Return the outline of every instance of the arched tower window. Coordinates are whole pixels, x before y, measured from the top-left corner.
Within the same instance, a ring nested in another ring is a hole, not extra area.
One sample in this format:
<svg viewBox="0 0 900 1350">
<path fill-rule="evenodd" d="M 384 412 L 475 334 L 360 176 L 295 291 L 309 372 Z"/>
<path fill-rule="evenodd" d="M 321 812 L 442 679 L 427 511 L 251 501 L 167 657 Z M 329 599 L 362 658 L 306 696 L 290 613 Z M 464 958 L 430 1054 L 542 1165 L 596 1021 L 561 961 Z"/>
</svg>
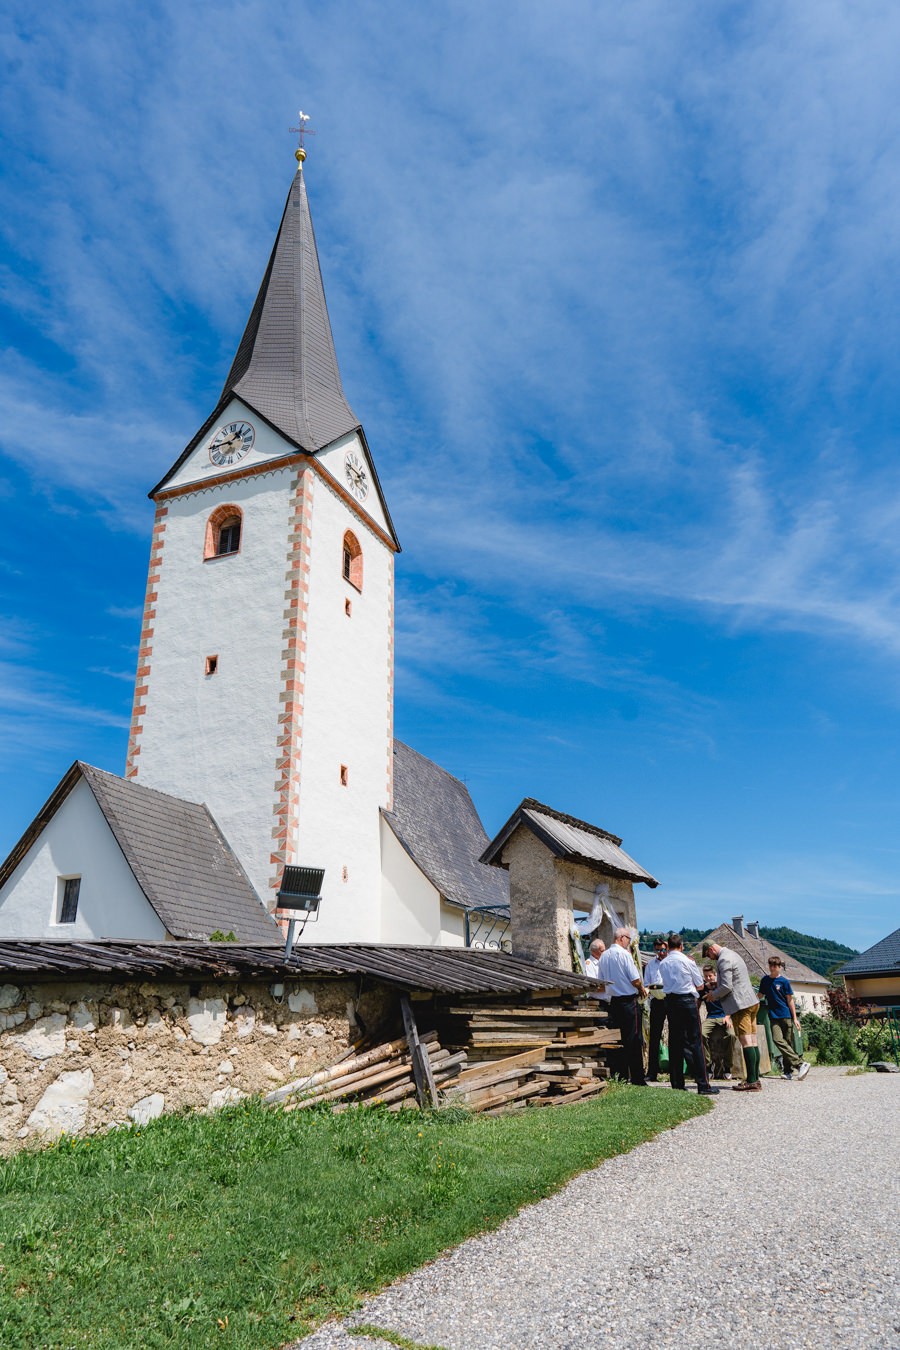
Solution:
<svg viewBox="0 0 900 1350">
<path fill-rule="evenodd" d="M 240 551 L 242 527 L 242 513 L 239 507 L 232 504 L 227 504 L 219 507 L 211 514 L 207 522 L 204 546 L 204 560 L 235 554 Z"/>
<path fill-rule="evenodd" d="M 342 567 L 344 579 L 361 592 L 363 581 L 363 558 L 361 546 L 353 533 L 348 531 L 344 534 L 342 550 Z"/>
</svg>

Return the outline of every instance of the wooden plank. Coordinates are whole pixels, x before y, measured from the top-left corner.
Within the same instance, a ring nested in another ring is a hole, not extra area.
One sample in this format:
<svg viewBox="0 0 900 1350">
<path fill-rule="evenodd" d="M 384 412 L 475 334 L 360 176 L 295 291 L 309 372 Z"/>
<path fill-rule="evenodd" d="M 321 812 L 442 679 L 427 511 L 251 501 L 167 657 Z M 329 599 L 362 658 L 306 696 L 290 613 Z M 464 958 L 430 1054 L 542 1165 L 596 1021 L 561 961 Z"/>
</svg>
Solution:
<svg viewBox="0 0 900 1350">
<path fill-rule="evenodd" d="M 436 1082 L 452 1074 L 457 1079 L 462 1066 L 467 1062 L 466 1051 L 460 1051 L 452 1055 L 445 1051 L 448 1057 L 443 1060 L 432 1058 L 432 1063 L 435 1067 L 435 1076 Z"/>
<path fill-rule="evenodd" d="M 606 1020 L 607 1013 L 593 1007 L 588 1008 L 495 1006 L 485 1006 L 477 1008 L 454 1007 L 445 1010 L 447 1015 L 476 1019 L 483 1017 L 492 1018 L 513 1018 L 525 1020 L 537 1019 L 582 1020 Z"/>
<path fill-rule="evenodd" d="M 405 1031 L 412 1059 L 413 1072 L 420 1106 L 424 1108 L 428 1106 L 437 1108 L 439 1101 L 429 1056 L 423 1049 L 414 1015 L 408 997 L 403 993 L 400 1002 Z"/>
<path fill-rule="evenodd" d="M 406 1038 L 402 1037 L 382 1044 L 367 1052 L 349 1059 L 342 1056 L 331 1065 L 322 1070 L 293 1081 L 266 1095 L 263 1099 L 268 1105 L 283 1100 L 287 1097 L 331 1081 L 335 1078 L 344 1076 L 353 1070 L 364 1068 L 387 1059 L 406 1048 Z"/>
<path fill-rule="evenodd" d="M 365 1104 L 373 1105 L 378 1104 L 386 1104 L 412 1097 L 416 1095 L 416 1084 L 410 1075 L 409 1080 L 404 1080 L 382 1092 L 377 1092 L 365 1099 Z"/>
<path fill-rule="evenodd" d="M 410 1063 L 400 1063 L 385 1069 L 374 1068 L 368 1077 L 361 1077 L 339 1084 L 332 1088 L 328 1085 L 313 1094 L 289 1101 L 284 1110 L 306 1109 L 321 1103 L 339 1099 L 343 1096 L 361 1092 L 384 1083 L 391 1085 L 396 1079 L 410 1074 Z"/>
<path fill-rule="evenodd" d="M 606 1089 L 607 1085 L 605 1080 L 594 1080 L 579 1091 L 566 1094 L 562 1096 L 548 1098 L 547 1105 L 564 1105 L 590 1097 Z"/>
<path fill-rule="evenodd" d="M 505 1092 L 493 1093 L 476 1104 L 472 1104 L 471 1109 L 477 1113 L 484 1111 L 493 1110 L 509 1102 L 542 1095 L 547 1089 L 547 1081 L 543 1079 L 529 1079 L 529 1081 Z"/>
<path fill-rule="evenodd" d="M 461 1073 L 457 1080 L 457 1084 L 477 1083 L 481 1079 L 495 1070 L 508 1069 L 533 1065 L 544 1058 L 544 1051 L 542 1047 L 536 1049 L 531 1049 L 521 1054 L 485 1061 Z"/>
</svg>

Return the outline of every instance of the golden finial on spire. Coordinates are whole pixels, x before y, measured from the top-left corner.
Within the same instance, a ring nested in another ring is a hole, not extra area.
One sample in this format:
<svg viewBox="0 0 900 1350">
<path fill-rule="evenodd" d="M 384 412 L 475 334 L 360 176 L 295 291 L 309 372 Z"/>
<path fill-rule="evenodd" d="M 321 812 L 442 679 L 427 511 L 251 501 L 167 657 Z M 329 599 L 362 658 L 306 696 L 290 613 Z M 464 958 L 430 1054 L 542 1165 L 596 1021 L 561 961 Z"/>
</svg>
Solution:
<svg viewBox="0 0 900 1350">
<path fill-rule="evenodd" d="M 295 127 L 289 128 L 290 132 L 298 135 L 299 141 L 298 149 L 295 152 L 295 158 L 298 163 L 298 169 L 302 172 L 302 165 L 308 155 L 304 147 L 304 136 L 317 134 L 313 129 L 308 128 L 307 124 L 310 119 L 309 115 L 304 113 L 301 109 L 298 114 L 299 126 Z"/>
</svg>

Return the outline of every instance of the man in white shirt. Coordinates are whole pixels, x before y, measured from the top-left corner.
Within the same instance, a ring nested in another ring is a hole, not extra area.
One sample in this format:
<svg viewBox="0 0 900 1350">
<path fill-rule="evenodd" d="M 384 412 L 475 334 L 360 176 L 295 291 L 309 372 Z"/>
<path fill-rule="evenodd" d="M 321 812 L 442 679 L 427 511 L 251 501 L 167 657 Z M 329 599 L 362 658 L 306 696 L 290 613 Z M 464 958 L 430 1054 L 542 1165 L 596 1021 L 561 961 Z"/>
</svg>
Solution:
<svg viewBox="0 0 900 1350">
<path fill-rule="evenodd" d="M 682 935 L 674 933 L 669 937 L 667 958 L 659 969 L 665 991 L 669 1034 L 670 1082 L 673 1089 L 686 1090 L 684 1078 L 684 1059 L 687 1058 L 700 1095 L 718 1095 L 719 1089 L 710 1085 L 704 1055 L 697 994 L 704 988 L 704 981 L 696 962 L 684 955 Z"/>
<path fill-rule="evenodd" d="M 606 949 L 605 943 L 600 939 L 596 939 L 590 943 L 589 954 L 585 961 L 586 976 L 594 980 L 599 980 L 599 961 Z M 609 996 L 603 986 L 597 994 L 590 996 L 607 1005 L 609 1004 Z"/>
<path fill-rule="evenodd" d="M 598 974 L 610 999 L 610 1022 L 619 1030 L 623 1046 L 623 1054 L 631 1084 L 646 1086 L 643 1061 L 642 1019 L 638 999 L 647 995 L 641 974 L 631 954 L 632 933 L 626 926 L 615 930 L 614 942 L 601 956 L 598 965 Z"/>
<path fill-rule="evenodd" d="M 647 1082 L 658 1082 L 659 1066 L 659 1053 L 662 1035 L 666 1020 L 666 1005 L 660 970 L 661 964 L 665 960 L 668 950 L 667 941 L 659 936 L 654 942 L 654 956 L 648 963 L 644 971 L 644 982 L 650 994 L 649 1013 L 649 1038 Z"/>
</svg>

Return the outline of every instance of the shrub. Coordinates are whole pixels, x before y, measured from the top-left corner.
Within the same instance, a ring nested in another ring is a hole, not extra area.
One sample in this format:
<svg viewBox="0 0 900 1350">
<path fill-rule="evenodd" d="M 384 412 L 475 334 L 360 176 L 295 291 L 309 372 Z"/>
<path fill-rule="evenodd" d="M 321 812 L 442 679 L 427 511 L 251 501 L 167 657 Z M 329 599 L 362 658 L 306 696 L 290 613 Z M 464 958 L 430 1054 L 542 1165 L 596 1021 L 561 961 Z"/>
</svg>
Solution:
<svg viewBox="0 0 900 1350">
<path fill-rule="evenodd" d="M 879 1019 L 873 1019 L 864 1023 L 862 1027 L 856 1032 L 856 1044 L 868 1063 L 880 1060 L 893 1059 L 894 1051 L 887 1022 Z"/>
<path fill-rule="evenodd" d="M 804 1038 L 804 1045 L 812 1049 L 818 1049 L 823 1028 L 827 1026 L 828 1020 L 812 1012 L 801 1013 L 801 1027 Z"/>
<path fill-rule="evenodd" d="M 850 1023 L 837 1018 L 821 1019 L 822 1025 L 817 1031 L 816 1053 L 818 1065 L 829 1065 L 856 1064 L 864 1061 L 864 1056 L 857 1043 L 855 1027 Z"/>
</svg>

